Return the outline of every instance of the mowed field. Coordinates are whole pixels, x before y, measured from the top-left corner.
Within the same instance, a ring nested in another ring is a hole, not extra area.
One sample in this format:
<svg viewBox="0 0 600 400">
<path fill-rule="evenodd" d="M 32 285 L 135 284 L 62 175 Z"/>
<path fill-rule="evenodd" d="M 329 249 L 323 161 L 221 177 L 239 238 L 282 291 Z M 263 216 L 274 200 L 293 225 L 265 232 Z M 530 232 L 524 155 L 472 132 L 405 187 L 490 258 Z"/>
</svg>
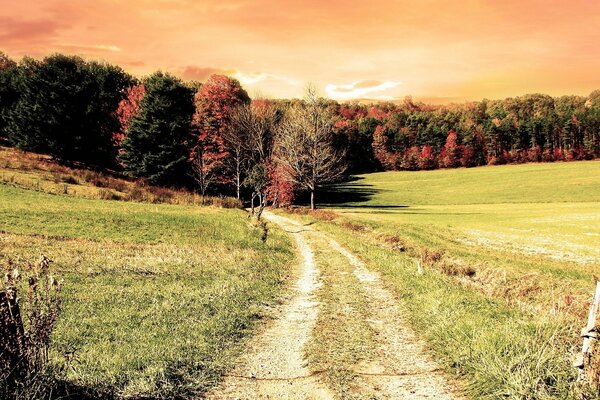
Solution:
<svg viewBox="0 0 600 400">
<path fill-rule="evenodd" d="M 567 163 L 514 165 L 493 167 L 413 172 L 388 172 L 357 176 L 358 180 L 343 186 L 343 190 L 352 192 L 366 201 L 350 201 L 341 205 L 351 217 L 388 227 L 402 223 L 407 235 L 426 242 L 422 233 L 431 232 L 437 236 L 444 232 L 450 233 L 453 240 L 462 240 L 465 244 L 509 250 L 581 264 L 600 265 L 600 161 Z"/>
<path fill-rule="evenodd" d="M 379 272 L 397 296 L 413 327 L 428 343 L 438 360 L 464 381 L 465 392 L 476 398 L 577 398 L 583 389 L 576 384 L 576 375 L 572 363 L 581 345 L 579 330 L 585 323 L 596 277 L 600 275 L 600 161 L 517 165 L 481 168 L 414 172 L 387 172 L 358 176 L 350 182 L 336 186 L 321 199 L 328 201 L 327 209 L 303 219 L 316 221 L 321 230 L 328 232 L 354 251 L 372 269 Z"/>
<path fill-rule="evenodd" d="M 559 279 L 570 278 L 580 281 L 578 288 L 588 289 L 593 286 L 592 277 L 600 274 L 600 161 L 566 163 L 514 165 L 494 167 L 414 172 L 389 172 L 358 176 L 356 180 L 338 188 L 344 195 L 340 197 L 348 202 L 332 205 L 343 215 L 388 233 L 397 234 L 410 243 L 432 249 L 438 249 L 467 261 L 475 268 L 483 262 L 482 268 L 493 266 L 519 275 L 526 273 L 549 275 Z"/>
<path fill-rule="evenodd" d="M 253 325 L 280 296 L 294 259 L 292 244 L 282 233 L 272 230 L 265 244 L 261 240 L 261 232 L 250 227 L 245 211 L 186 205 L 156 204 L 81 198 L 69 195 L 56 195 L 0 183 L 0 264 L 18 268 L 26 278 L 43 253 L 52 260 L 51 273 L 63 280 L 63 309 L 52 337 L 51 355 L 52 365 L 61 371 L 57 375 L 66 381 L 69 392 L 79 399 L 86 393 L 92 398 L 130 397 L 175 398 L 179 396 L 195 397 L 220 380 L 222 373 L 232 365 Z M 85 187 L 79 187 L 78 192 L 87 192 Z"/>
</svg>

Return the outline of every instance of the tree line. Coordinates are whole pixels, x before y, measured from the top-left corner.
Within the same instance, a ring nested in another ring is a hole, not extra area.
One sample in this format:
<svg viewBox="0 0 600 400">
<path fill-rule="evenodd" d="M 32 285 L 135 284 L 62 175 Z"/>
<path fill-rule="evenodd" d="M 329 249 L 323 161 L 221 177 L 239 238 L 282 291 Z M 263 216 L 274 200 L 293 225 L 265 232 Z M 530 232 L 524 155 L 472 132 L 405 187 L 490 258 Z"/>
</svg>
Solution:
<svg viewBox="0 0 600 400">
<path fill-rule="evenodd" d="M 353 104 L 338 105 L 336 128 L 340 138 L 350 150 L 350 164 L 353 169 L 411 170 L 478 166 L 489 164 L 582 160 L 600 157 L 600 91 L 594 91 L 588 96 L 564 96 L 555 98 L 541 94 L 531 94 L 513 98 L 435 106 L 414 102 L 409 96 L 400 104 L 383 104 L 372 106 Z"/>
<path fill-rule="evenodd" d="M 147 180 L 152 185 L 192 188 L 203 194 L 223 194 L 249 198 L 258 218 L 266 204 L 288 205 L 300 190 L 311 193 L 311 207 L 315 206 L 314 195 L 319 186 L 340 179 L 346 167 L 343 151 L 334 144 L 334 112 L 312 88 L 308 88 L 304 99 L 290 101 L 252 100 L 237 80 L 221 75 L 213 75 L 205 82 L 185 82 L 174 76 L 160 71 L 138 80 L 114 65 L 84 60 L 80 57 L 57 54 L 38 60 L 26 57 L 18 63 L 0 54 L 0 132 L 9 144 L 25 150 L 48 154 L 62 163 L 119 171 L 131 177 Z"/>
<path fill-rule="evenodd" d="M 401 104 L 385 103 L 366 105 L 355 103 L 339 103 L 319 97 L 313 87 L 309 87 L 303 99 L 283 100 L 251 99 L 237 80 L 221 75 L 213 75 L 204 82 L 185 82 L 168 73 L 156 72 L 140 80 L 128 74 L 117 66 L 56 53 L 39 61 L 25 56 L 18 64 L 0 52 L 0 133 L 9 144 L 25 150 L 48 154 L 60 162 L 114 170 L 156 185 L 191 188 L 203 194 L 224 194 L 249 199 L 258 216 L 267 203 L 278 205 L 290 204 L 299 192 L 310 193 L 311 205 L 315 204 L 315 194 L 322 185 L 339 180 L 347 173 L 405 169 L 409 170 L 476 166 L 490 164 L 590 159 L 600 156 L 600 90 L 586 96 L 565 96 L 556 98 L 538 94 L 506 99 L 437 106 L 418 103 L 407 97 Z"/>
</svg>

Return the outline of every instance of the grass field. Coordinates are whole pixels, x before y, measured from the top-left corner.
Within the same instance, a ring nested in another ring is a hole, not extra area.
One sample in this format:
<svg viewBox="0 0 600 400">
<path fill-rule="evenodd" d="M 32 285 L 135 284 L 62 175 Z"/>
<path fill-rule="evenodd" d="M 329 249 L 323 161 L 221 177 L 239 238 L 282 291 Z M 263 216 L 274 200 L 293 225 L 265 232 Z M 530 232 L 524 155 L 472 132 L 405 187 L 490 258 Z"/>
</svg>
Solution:
<svg viewBox="0 0 600 400">
<path fill-rule="evenodd" d="M 7 265 L 9 259 L 26 275 L 42 253 L 53 260 L 52 273 L 64 279 L 63 310 L 53 336 L 51 355 L 54 365 L 64 367 L 60 377 L 68 382 L 70 389 L 100 396 L 171 398 L 197 395 L 218 381 L 223 371 L 231 365 L 256 320 L 265 314 L 265 306 L 278 300 L 294 256 L 289 239 L 277 230 L 271 230 L 266 244 L 261 241 L 260 232 L 251 230 L 244 211 L 184 205 L 157 204 L 87 199 L 64 195 L 56 195 L 0 184 L 0 263 Z"/>
<path fill-rule="evenodd" d="M 415 172 L 390 172 L 362 175 L 352 181 L 332 188 L 327 209 L 302 218 L 319 221 L 319 229 L 327 231 L 358 254 L 369 267 L 380 272 L 397 295 L 414 328 L 426 338 L 433 351 L 452 373 L 456 373 L 464 382 L 466 391 L 475 398 L 507 398 L 524 399 L 576 398 L 583 389 L 575 384 L 575 373 L 571 363 L 581 344 L 578 330 L 584 323 L 594 286 L 594 276 L 600 276 L 600 161 L 553 164 L 540 164 Z M 417 263 L 423 264 L 424 273 L 418 273 Z"/>
<path fill-rule="evenodd" d="M 600 168 L 600 161 L 567 163 L 515 165 L 483 168 L 409 172 L 389 172 L 358 176 L 356 180 L 338 187 L 343 202 L 329 205 L 353 221 L 357 221 L 379 232 L 400 238 L 409 247 L 432 249 L 444 253 L 446 258 L 469 264 L 489 286 L 509 286 L 492 278 L 502 272 L 504 280 L 519 280 L 521 288 L 527 292 L 522 298 L 548 306 L 560 306 L 564 296 L 588 296 L 593 287 L 593 275 L 600 275 Z"/>
</svg>

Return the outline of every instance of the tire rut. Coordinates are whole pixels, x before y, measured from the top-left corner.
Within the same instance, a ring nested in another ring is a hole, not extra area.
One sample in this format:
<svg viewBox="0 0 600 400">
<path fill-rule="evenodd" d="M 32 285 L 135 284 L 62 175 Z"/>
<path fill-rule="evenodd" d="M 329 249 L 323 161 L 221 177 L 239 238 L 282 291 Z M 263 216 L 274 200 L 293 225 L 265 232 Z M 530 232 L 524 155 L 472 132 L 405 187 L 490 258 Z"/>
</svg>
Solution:
<svg viewBox="0 0 600 400">
<path fill-rule="evenodd" d="M 385 399 L 434 399 L 447 400 L 460 398 L 441 372 L 440 368 L 428 355 L 424 344 L 412 330 L 408 328 L 396 301 L 391 293 L 383 285 L 378 274 L 368 270 L 363 262 L 351 252 L 340 245 L 337 241 L 330 239 L 329 244 L 336 250 L 343 255 L 354 268 L 354 274 L 361 283 L 368 301 L 371 305 L 371 317 L 368 322 L 376 333 L 377 355 L 376 359 L 356 366 L 355 372 L 361 376 L 363 382 L 367 384 L 370 392 L 376 393 L 376 398 Z"/>
<path fill-rule="evenodd" d="M 324 400 L 333 399 L 331 392 L 318 380 L 318 376 L 312 374 L 303 355 L 303 348 L 310 338 L 317 319 L 318 305 L 314 292 L 319 286 L 319 272 L 314 261 L 314 254 L 296 223 L 288 219 L 265 212 L 265 217 L 293 235 L 302 258 L 302 262 L 300 274 L 289 300 L 281 309 L 276 320 L 261 334 L 251 340 L 247 350 L 234 370 L 226 376 L 222 385 L 207 395 L 207 399 L 305 399 Z"/>
</svg>

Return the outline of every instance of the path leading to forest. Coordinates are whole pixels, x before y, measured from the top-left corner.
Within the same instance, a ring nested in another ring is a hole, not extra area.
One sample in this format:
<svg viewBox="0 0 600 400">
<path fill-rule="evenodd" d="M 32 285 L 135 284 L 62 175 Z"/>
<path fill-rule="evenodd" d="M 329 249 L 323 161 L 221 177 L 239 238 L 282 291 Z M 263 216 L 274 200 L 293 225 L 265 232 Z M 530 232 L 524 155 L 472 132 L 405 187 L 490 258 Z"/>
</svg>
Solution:
<svg viewBox="0 0 600 400">
<path fill-rule="evenodd" d="M 265 218 L 291 234 L 295 239 L 302 258 L 298 280 L 289 300 L 282 307 L 274 322 L 261 334 L 252 340 L 247 351 L 235 369 L 225 379 L 224 383 L 207 397 L 211 399 L 335 399 L 336 395 L 322 382 L 321 373 L 312 373 L 303 354 L 305 345 L 309 342 L 318 317 L 319 305 L 315 292 L 321 283 L 311 240 L 326 241 L 331 248 L 344 256 L 361 285 L 362 291 L 370 307 L 368 323 L 375 334 L 375 357 L 354 367 L 353 372 L 359 377 L 352 397 L 360 398 L 368 394 L 369 398 L 386 399 L 454 399 L 459 398 L 434 361 L 429 357 L 421 340 L 407 325 L 391 292 L 385 288 L 377 274 L 368 270 L 363 262 L 350 251 L 324 233 L 288 218 L 266 212 Z"/>
<path fill-rule="evenodd" d="M 251 342 L 247 351 L 236 368 L 226 377 L 222 386 L 206 397 L 210 399 L 286 399 L 294 400 L 313 399 L 334 399 L 333 394 L 318 380 L 318 376 L 312 374 L 303 356 L 303 348 L 310 338 L 318 313 L 318 305 L 314 292 L 319 286 L 319 275 L 312 250 L 304 236 L 303 228 L 290 220 L 265 212 L 265 217 L 293 235 L 302 259 L 299 276 L 290 298 L 282 308 L 273 324 Z"/>
</svg>

